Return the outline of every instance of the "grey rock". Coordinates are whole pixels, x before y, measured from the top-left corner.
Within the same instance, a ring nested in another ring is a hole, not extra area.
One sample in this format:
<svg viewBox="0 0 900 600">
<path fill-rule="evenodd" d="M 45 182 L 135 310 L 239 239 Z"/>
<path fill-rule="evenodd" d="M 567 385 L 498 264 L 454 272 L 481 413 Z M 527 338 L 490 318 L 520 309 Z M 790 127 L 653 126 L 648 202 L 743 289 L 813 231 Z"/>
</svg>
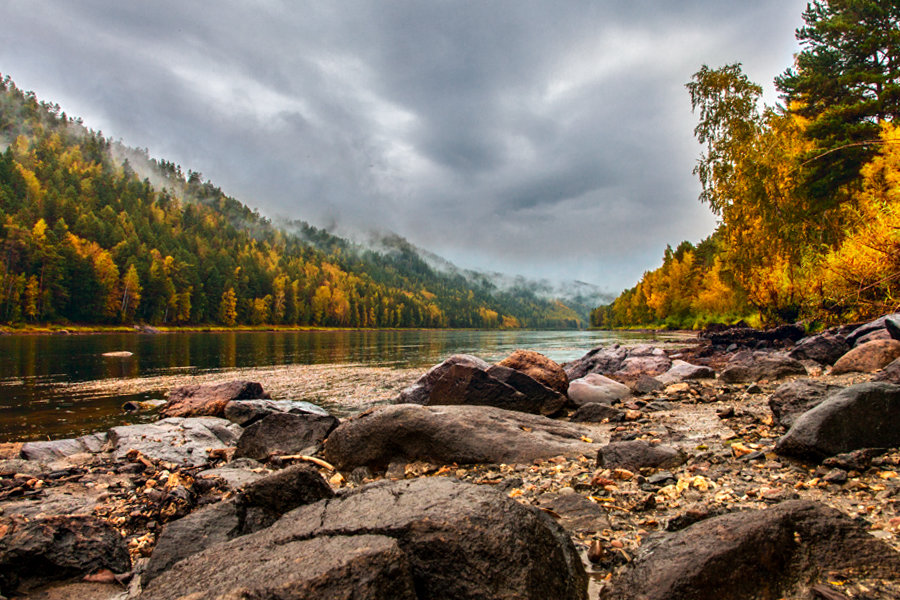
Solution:
<svg viewBox="0 0 900 600">
<path fill-rule="evenodd" d="M 237 400 L 228 402 L 224 408 L 224 418 L 241 426 L 245 427 L 273 413 L 312 414 L 323 416 L 330 416 L 326 410 L 312 403 L 300 401 L 256 399 L 258 400 Z"/>
<path fill-rule="evenodd" d="M 758 352 L 743 351 L 737 353 L 731 358 L 720 376 L 721 381 L 729 383 L 757 382 L 764 379 L 772 380 L 792 375 L 806 375 L 806 370 L 802 363 L 782 353 L 772 352 Z"/>
<path fill-rule="evenodd" d="M 344 421 L 327 439 L 324 450 L 325 459 L 344 472 L 362 465 L 382 471 L 392 462 L 400 460 L 407 462 L 419 460 L 435 464 L 520 463 L 566 454 L 592 453 L 596 447 L 581 440 L 590 432 L 576 425 L 557 421 L 541 416 L 484 406 L 423 406 L 411 404 L 376 407 Z"/>
<path fill-rule="evenodd" d="M 597 457 L 599 467 L 608 468 L 623 468 L 633 470 L 644 468 L 674 468 L 684 463 L 687 458 L 683 452 L 672 447 L 661 445 L 652 445 L 647 442 L 639 440 L 613 442 L 599 449 Z"/>
<path fill-rule="evenodd" d="M 900 384 L 900 357 L 887 365 L 873 376 L 873 381 L 878 381 L 896 384 Z"/>
<path fill-rule="evenodd" d="M 887 331 L 886 321 L 889 319 L 896 321 L 900 318 L 900 313 L 892 313 L 894 314 L 885 315 L 868 323 L 858 326 L 845 336 L 848 344 L 853 347 L 859 344 L 861 339 L 874 332 L 881 330 Z"/>
<path fill-rule="evenodd" d="M 628 600 L 672 600 L 688 598 L 696 600 L 742 600 L 748 598 L 766 598 L 799 597 L 827 573 L 847 571 L 858 577 L 872 576 L 895 579 L 900 571 L 900 553 L 868 534 L 865 527 L 834 509 L 809 501 L 796 500 L 784 502 L 764 510 L 736 512 L 703 520 L 680 531 L 645 543 L 627 571 L 602 592 L 601 598 Z"/>
<path fill-rule="evenodd" d="M 665 388 L 665 385 L 658 379 L 645 374 L 643 374 L 634 381 L 630 387 L 635 394 L 644 395 L 659 391 Z"/>
<path fill-rule="evenodd" d="M 623 361 L 621 366 L 613 375 L 625 379 L 635 379 L 642 375 L 659 376 L 666 372 L 670 369 L 672 362 L 667 356 L 655 354 L 643 355 L 644 354 L 636 355 L 629 354 Z"/>
<path fill-rule="evenodd" d="M 594 422 L 598 423 L 606 420 L 609 422 L 620 422 L 624 420 L 625 412 L 606 404 L 598 403 L 588 403 L 582 405 L 570 416 L 570 420 L 574 422 Z"/>
<path fill-rule="evenodd" d="M 827 332 L 803 339 L 787 354 L 791 357 L 798 360 L 810 360 L 823 365 L 832 365 L 851 348 L 843 337 Z"/>
<path fill-rule="evenodd" d="M 619 370 L 624 360 L 628 355 L 628 350 L 617 344 L 607 347 L 599 346 L 592 349 L 581 358 L 562 365 L 570 381 L 581 378 L 590 373 L 611 374 Z"/>
<path fill-rule="evenodd" d="M 566 397 L 557 391 L 546 386 L 522 371 L 500 365 L 493 365 L 486 371 L 490 376 L 508 385 L 526 397 L 528 401 L 517 408 L 502 406 L 498 407 L 514 410 L 520 410 L 537 414 L 553 415 L 563 408 L 566 403 Z M 566 375 L 560 370 L 562 377 Z"/>
<path fill-rule="evenodd" d="M 664 373 L 656 376 L 656 379 L 664 385 L 669 385 L 683 381 L 696 379 L 715 378 L 716 374 L 712 368 L 706 366 L 694 365 L 681 360 L 676 360 L 672 361 L 670 369 Z"/>
<path fill-rule="evenodd" d="M 266 460 L 269 456 L 275 454 L 292 455 L 321 443 L 340 424 L 336 417 L 308 414 L 273 413 L 252 424 L 243 431 L 236 445 L 235 458 L 247 457 L 257 460 Z"/>
<path fill-rule="evenodd" d="M 108 433 L 108 440 L 116 459 L 123 459 L 132 448 L 148 457 L 188 466 L 197 466 L 205 464 L 208 458 L 208 450 L 233 447 L 237 441 L 241 428 L 224 419 L 209 417 L 184 418 L 172 417 L 148 424 L 112 427 Z"/>
<path fill-rule="evenodd" d="M 558 523 L 569 531 L 584 533 L 595 532 L 612 527 L 606 511 L 600 505 L 577 493 L 567 494 L 544 494 L 537 498 L 537 507 L 552 511 L 552 516 L 559 515 Z"/>
<path fill-rule="evenodd" d="M 828 394 L 841 389 L 840 386 L 833 385 L 818 381 L 810 380 L 797 380 L 780 385 L 769 398 L 768 404 L 773 414 L 775 422 L 785 427 L 790 427 L 798 416 L 820 404 Z"/>
<path fill-rule="evenodd" d="M 817 460 L 863 448 L 886 448 L 900 446 L 900 429 L 896 425 L 900 419 L 900 386 L 878 382 L 870 382 L 852 386 L 831 394 L 819 405 L 798 417 L 790 429 L 776 444 L 776 452 L 785 455 Z"/>
<path fill-rule="evenodd" d="M 632 390 L 624 384 L 597 373 L 590 373 L 581 378 L 570 381 L 568 395 L 570 400 L 577 406 L 592 403 L 614 404 L 632 396 Z"/>
<path fill-rule="evenodd" d="M 21 450 L 21 456 L 27 460 L 34 460 L 47 462 L 82 453 L 99 453 L 107 442 L 107 433 L 97 433 L 79 437 L 47 441 L 25 442 Z"/>
<path fill-rule="evenodd" d="M 219 544 L 183 560 L 153 580 L 141 595 L 142 600 L 233 597 L 274 598 L 424 598 L 443 599 L 470 598 L 587 600 L 587 576 L 568 534 L 545 513 L 518 503 L 493 490 L 440 478 L 424 478 L 416 480 L 370 484 L 338 498 L 302 507 L 288 513 L 268 529 Z M 391 582 L 403 582 L 401 589 L 384 590 Z"/>
<path fill-rule="evenodd" d="M 428 400 L 435 383 L 443 377 L 454 365 L 462 365 L 485 371 L 490 368 L 490 364 L 474 355 L 457 354 L 451 356 L 441 363 L 433 367 L 428 371 L 413 384 L 400 392 L 397 403 L 406 403 L 425 404 Z"/>
</svg>

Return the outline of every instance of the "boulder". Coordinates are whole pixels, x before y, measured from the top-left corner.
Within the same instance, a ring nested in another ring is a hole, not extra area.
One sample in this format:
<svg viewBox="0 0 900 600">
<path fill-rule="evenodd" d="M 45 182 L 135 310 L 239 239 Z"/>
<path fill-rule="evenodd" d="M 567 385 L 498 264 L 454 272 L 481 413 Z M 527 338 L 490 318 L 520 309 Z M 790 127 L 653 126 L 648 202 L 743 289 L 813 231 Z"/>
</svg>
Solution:
<svg viewBox="0 0 900 600">
<path fill-rule="evenodd" d="M 811 501 L 797 500 L 781 503 L 765 510 L 736 512 L 703 520 L 680 531 L 645 542 L 629 569 L 601 593 L 601 598 L 623 600 L 672 600 L 689 598 L 695 600 L 743 600 L 749 598 L 764 600 L 804 597 L 810 586 L 847 576 L 853 577 L 868 576 L 896 579 L 900 569 L 900 553 L 870 535 L 864 526 L 834 509 Z"/>
<path fill-rule="evenodd" d="M 590 373 L 581 378 L 571 381 L 569 385 L 569 399 L 577 406 L 592 403 L 612 404 L 632 396 L 632 390 L 626 385 L 597 373 Z"/>
<path fill-rule="evenodd" d="M 309 414 L 324 416 L 330 416 L 326 410 L 312 403 L 300 401 L 258 399 L 256 400 L 237 400 L 229 402 L 225 405 L 223 417 L 241 426 L 246 427 L 272 413 Z"/>
<path fill-rule="evenodd" d="M 189 418 L 173 417 L 147 424 L 112 427 L 108 433 L 109 445 L 117 459 L 123 459 L 131 449 L 137 450 L 147 457 L 187 466 L 198 466 L 208 462 L 208 451 L 233 447 L 237 441 L 241 428 L 226 420 L 212 417 L 201 417 Z"/>
<path fill-rule="evenodd" d="M 563 395 L 567 393 L 569 379 L 561 366 L 538 352 L 526 350 L 517 350 L 509 356 L 498 363 L 499 366 L 511 368 L 522 372 L 547 387 Z"/>
<path fill-rule="evenodd" d="M 173 600 L 177 598 L 296 598 L 446 599 L 469 598 L 587 600 L 587 577 L 579 557 L 567 533 L 544 512 L 523 505 L 494 490 L 438 477 L 371 484 L 332 500 L 317 503 L 293 510 L 268 529 L 213 546 L 178 563 L 151 581 L 140 596 L 141 600 Z"/>
<path fill-rule="evenodd" d="M 644 395 L 659 391 L 666 387 L 662 382 L 655 378 L 648 375 L 641 375 L 631 383 L 630 387 L 635 394 Z"/>
<path fill-rule="evenodd" d="M 808 337 L 799 342 L 788 354 L 792 358 L 799 360 L 810 360 L 823 365 L 832 365 L 851 348 L 844 338 L 829 332 L 824 332 L 818 335 Z"/>
<path fill-rule="evenodd" d="M 900 386 L 881 382 L 870 382 L 855 385 L 833 393 L 817 406 L 797 417 L 789 431 L 778 440 L 775 451 L 779 454 L 817 460 L 863 448 L 887 448 L 900 446 L 900 428 L 896 427 L 900 419 Z"/>
<path fill-rule="evenodd" d="M 48 462 L 77 454 L 88 453 L 99 453 L 107 442 L 107 433 L 96 433 L 74 438 L 44 441 L 26 442 L 21 446 L 20 455 L 27 460 L 31 460 Z"/>
<path fill-rule="evenodd" d="M 261 530 L 273 524 L 282 515 L 295 508 L 334 496 L 332 489 L 317 471 L 308 465 L 295 465 L 249 483 L 236 497 L 203 508 L 175 521 L 168 523 L 162 531 L 142 577 L 144 585 L 179 561 L 221 542 Z"/>
<path fill-rule="evenodd" d="M 411 404 L 375 407 L 345 421 L 329 435 L 324 448 L 325 459 L 344 472 L 362 466 L 383 470 L 391 463 L 400 460 L 408 462 L 420 460 L 436 464 L 509 463 L 528 463 L 534 460 L 566 454 L 594 453 L 595 446 L 582 440 L 590 432 L 576 425 L 557 421 L 541 416 L 483 406 L 423 406 Z"/>
<path fill-rule="evenodd" d="M 600 448 L 597 455 L 598 466 L 604 468 L 622 468 L 632 470 L 638 470 L 644 468 L 674 468 L 684 463 L 687 458 L 683 452 L 670 446 L 654 445 L 642 440 L 631 440 L 633 441 L 614 442 Z"/>
<path fill-rule="evenodd" d="M 413 384 L 401 391 L 396 403 L 403 403 L 426 404 L 435 383 L 443 377 L 453 366 L 462 365 L 485 371 L 490 368 L 490 364 L 475 356 L 463 354 L 457 354 L 451 356 L 441 363 L 433 367 L 428 371 Z"/>
<path fill-rule="evenodd" d="M 684 361 L 675 359 L 671 364 L 671 367 L 665 372 L 654 378 L 665 386 L 688 380 L 711 378 L 715 378 L 716 374 L 711 367 L 694 365 Z"/>
<path fill-rule="evenodd" d="M 18 585 L 24 582 L 35 583 L 86 575 L 101 569 L 109 569 L 116 573 L 128 572 L 131 567 L 130 560 L 123 538 L 110 524 L 94 516 L 39 516 L 28 519 L 16 517 L 0 519 L 0 593 L 11 596 Z"/>
<path fill-rule="evenodd" d="M 570 382 L 583 377 L 589 373 L 611 374 L 619 370 L 624 360 L 628 355 L 628 350 L 617 343 L 607 348 L 602 346 L 595 347 L 581 358 L 562 365 Z"/>
<path fill-rule="evenodd" d="M 881 330 L 888 331 L 888 337 L 892 337 L 888 330 L 886 321 L 890 320 L 897 322 L 900 318 L 900 313 L 895 313 L 886 315 L 872 321 L 859 326 L 854 329 L 846 335 L 846 339 L 849 345 L 853 347 L 859 344 L 861 339 L 868 335 Z"/>
<path fill-rule="evenodd" d="M 887 340 L 894 339 L 886 328 L 881 329 L 875 330 L 870 332 L 865 335 L 858 338 L 854 347 L 856 347 L 869 342 L 879 340 Z"/>
<path fill-rule="evenodd" d="M 206 416 L 223 417 L 225 407 L 229 401 L 238 400 L 270 398 L 259 383 L 247 381 L 236 380 L 210 385 L 192 385 L 175 388 L 168 393 L 168 401 L 160 410 L 160 414 L 166 417 L 189 417 Z"/>
<path fill-rule="evenodd" d="M 565 397 L 522 372 L 511 368 L 497 365 L 492 367 L 480 359 L 467 355 L 455 355 L 425 373 L 413 386 L 402 391 L 397 403 L 413 403 L 425 405 L 470 405 L 493 406 L 510 410 L 549 415 L 558 412 L 565 403 Z"/>
<path fill-rule="evenodd" d="M 657 354 L 643 355 L 645 354 L 635 355 L 630 354 L 623 361 L 621 366 L 613 375 L 621 379 L 634 380 L 642 375 L 657 376 L 667 372 L 670 368 L 673 362 L 666 356 Z"/>
<path fill-rule="evenodd" d="M 866 342 L 858 345 L 841 357 L 834 365 L 831 371 L 834 375 L 852 372 L 860 372 L 873 373 L 885 367 L 900 356 L 900 341 L 891 339 Z"/>
<path fill-rule="evenodd" d="M 580 406 L 570 417 L 570 420 L 574 422 L 620 422 L 624 420 L 625 416 L 625 412 L 606 404 L 591 402 Z"/>
<path fill-rule="evenodd" d="M 250 458 L 256 460 L 265 460 L 272 454 L 288 455 L 295 454 L 319 444 L 340 424 L 336 417 L 310 414 L 273 413 L 247 427 L 241 434 L 236 444 L 235 458 Z"/>
<path fill-rule="evenodd" d="M 798 416 L 820 404 L 827 395 L 841 388 L 838 386 L 811 380 L 797 380 L 780 385 L 770 397 L 768 403 L 776 422 L 785 427 L 790 427 Z"/>
<path fill-rule="evenodd" d="M 721 380 L 728 383 L 742 383 L 776 379 L 792 375 L 807 375 L 806 369 L 798 360 L 791 358 L 785 354 L 776 352 L 757 352 L 743 351 L 735 354 L 729 361 L 720 375 Z"/>
<path fill-rule="evenodd" d="M 879 381 L 896 384 L 900 384 L 900 358 L 894 360 L 873 376 L 873 381 Z"/>
</svg>

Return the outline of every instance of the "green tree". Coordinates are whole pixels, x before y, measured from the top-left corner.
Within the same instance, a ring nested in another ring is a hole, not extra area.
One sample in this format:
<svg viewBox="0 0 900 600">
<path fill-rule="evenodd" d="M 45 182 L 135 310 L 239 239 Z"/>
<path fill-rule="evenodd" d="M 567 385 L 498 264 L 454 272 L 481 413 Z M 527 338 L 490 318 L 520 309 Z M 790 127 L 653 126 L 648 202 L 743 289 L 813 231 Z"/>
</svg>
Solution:
<svg viewBox="0 0 900 600">
<path fill-rule="evenodd" d="M 841 185 L 858 179 L 860 167 L 871 159 L 876 151 L 881 122 L 900 118 L 900 2 L 893 0 L 813 0 L 803 14 L 805 26 L 797 30 L 796 35 L 803 49 L 797 56 L 795 68 L 789 69 L 776 79 L 776 86 L 783 94 L 790 109 L 811 120 L 806 134 L 816 142 L 816 149 L 810 153 L 806 177 L 810 193 L 826 204 L 835 202 L 841 197 L 833 193 Z"/>
</svg>

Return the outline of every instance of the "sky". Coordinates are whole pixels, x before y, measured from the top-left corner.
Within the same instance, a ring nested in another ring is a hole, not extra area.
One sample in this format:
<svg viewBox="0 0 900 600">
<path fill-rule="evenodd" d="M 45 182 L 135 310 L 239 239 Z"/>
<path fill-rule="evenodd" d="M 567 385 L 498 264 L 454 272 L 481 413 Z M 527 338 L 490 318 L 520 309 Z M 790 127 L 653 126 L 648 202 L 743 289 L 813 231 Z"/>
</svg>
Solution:
<svg viewBox="0 0 900 600">
<path fill-rule="evenodd" d="M 715 230 L 715 216 L 697 200 L 700 187 L 692 171 L 701 150 L 692 135 L 696 121 L 684 85 L 704 63 L 713 68 L 738 61 L 752 80 L 764 86 L 767 104 L 779 101 L 771 80 L 792 64 L 806 0 L 712 0 L 482 1 L 412 0 L 330 1 L 220 0 L 216 2 L 89 0 L 6 0 L 0 4 L 0 72 L 103 134 L 198 172 L 232 196 L 268 216 L 300 219 L 359 239 L 366 230 L 392 231 L 462 267 L 561 281 L 579 279 L 615 293 L 634 285 L 645 271 L 659 266 L 666 245 L 703 239 Z"/>
</svg>

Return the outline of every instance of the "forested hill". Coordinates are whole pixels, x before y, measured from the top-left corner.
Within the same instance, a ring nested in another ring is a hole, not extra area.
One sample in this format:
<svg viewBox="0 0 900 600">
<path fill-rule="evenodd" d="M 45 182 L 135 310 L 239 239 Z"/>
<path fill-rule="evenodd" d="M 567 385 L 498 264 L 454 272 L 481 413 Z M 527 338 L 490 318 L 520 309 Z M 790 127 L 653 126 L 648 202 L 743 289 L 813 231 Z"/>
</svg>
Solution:
<svg viewBox="0 0 900 600">
<path fill-rule="evenodd" d="M 591 322 L 598 327 L 648 326 L 701 327 L 710 322 L 732 322 L 742 319 L 760 325 L 799 320 L 819 324 L 861 320 L 900 309 L 900 86 L 900 3 L 881 0 L 846 2 L 815 0 L 803 11 L 804 26 L 795 33 L 802 49 L 794 65 L 774 80 L 785 105 L 772 107 L 761 105 L 762 87 L 749 80 L 738 63 L 713 69 L 704 65 L 686 86 L 698 122 L 695 133 L 704 150 L 695 169 L 702 187 L 700 198 L 717 214 L 721 223 L 712 236 L 695 246 L 687 241 L 666 250 L 662 266 L 645 274 L 635 287 L 624 291 L 613 303 L 594 309 Z"/>
<path fill-rule="evenodd" d="M 554 328 L 583 326 L 583 320 L 563 303 L 540 298 L 527 289 L 499 290 L 486 279 L 474 282 L 459 274 L 436 271 L 401 237 L 386 251 L 366 250 L 300 221 L 279 228 L 193 171 L 184 172 L 172 162 L 151 160 L 147 151 L 122 147 L 33 95 L 17 88 L 7 75 L 0 84 L 0 297 L 0 322 L 68 322 L 92 324 L 144 322 L 155 324 L 288 325 L 367 327 L 521 327 Z"/>
</svg>

